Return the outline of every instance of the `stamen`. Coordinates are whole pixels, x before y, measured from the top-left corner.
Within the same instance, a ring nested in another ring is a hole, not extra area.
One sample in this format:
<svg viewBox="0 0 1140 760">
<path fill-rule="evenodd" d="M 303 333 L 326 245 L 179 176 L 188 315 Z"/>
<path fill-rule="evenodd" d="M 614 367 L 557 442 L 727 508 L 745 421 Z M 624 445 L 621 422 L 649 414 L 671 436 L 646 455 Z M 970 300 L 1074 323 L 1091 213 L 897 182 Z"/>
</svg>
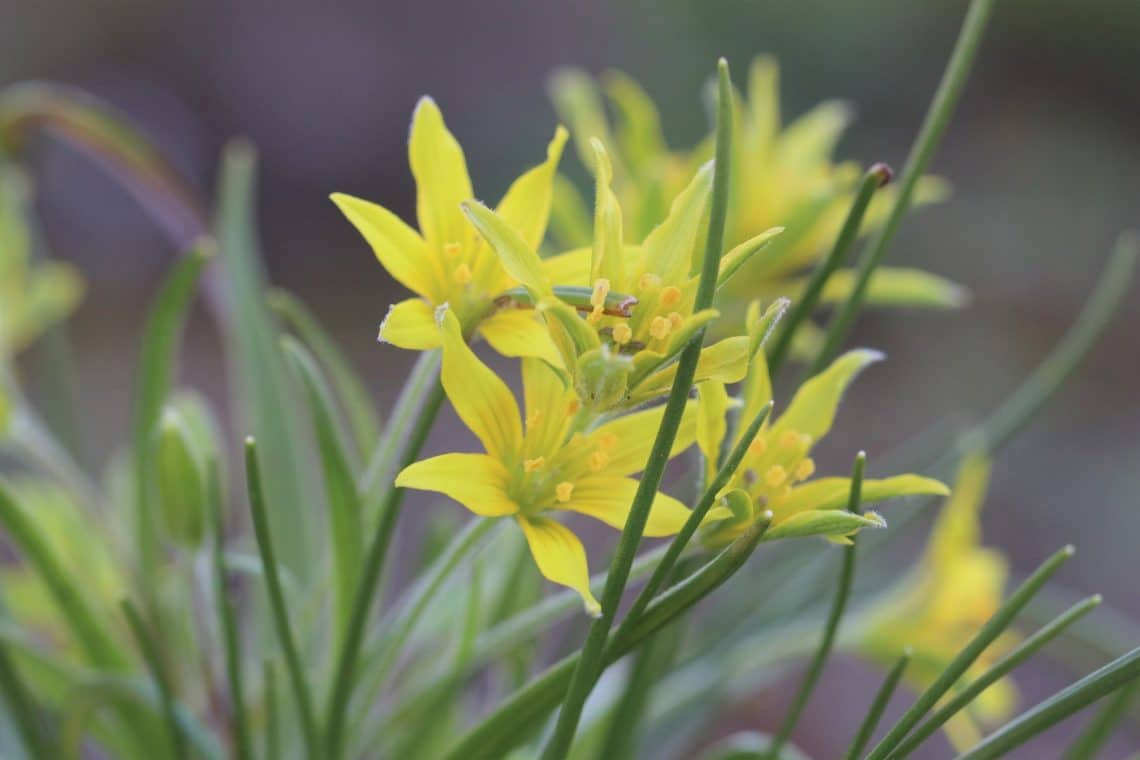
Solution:
<svg viewBox="0 0 1140 760">
<path fill-rule="evenodd" d="M 606 278 L 598 278 L 594 283 L 590 301 L 591 305 L 597 309 L 603 308 L 605 304 L 605 300 L 611 289 L 611 282 Z"/>
<path fill-rule="evenodd" d="M 531 459 L 524 460 L 524 471 L 527 473 L 531 473 L 543 468 L 545 464 L 545 458 L 541 456 Z"/>
<path fill-rule="evenodd" d="M 783 448 L 792 449 L 798 448 L 801 444 L 802 440 L 800 434 L 795 431 L 789 430 L 784 432 L 780 435 L 779 442 Z"/>
<path fill-rule="evenodd" d="M 669 313 L 667 316 L 673 330 L 678 329 L 684 321 L 684 317 L 679 313 L 674 311 Z"/>
<path fill-rule="evenodd" d="M 763 455 L 767 449 L 767 440 L 761 437 L 757 437 L 749 444 L 749 452 L 756 456 Z"/>
<path fill-rule="evenodd" d="M 814 461 L 810 458 L 804 458 L 795 466 L 794 474 L 796 481 L 802 481 L 808 479 L 813 475 L 816 469 Z"/>
<path fill-rule="evenodd" d="M 586 321 L 591 324 L 597 324 L 605 313 L 605 310 L 603 306 L 594 306 L 591 311 L 587 316 Z"/>
<path fill-rule="evenodd" d="M 458 256 L 462 252 L 462 248 L 460 244 L 455 242 L 445 243 L 443 247 L 444 254 L 450 257 Z"/>
<path fill-rule="evenodd" d="M 673 306 L 681 300 L 682 294 L 678 287 L 671 285 L 666 287 L 661 291 L 660 300 L 662 305 L 666 307 Z"/>
<path fill-rule="evenodd" d="M 529 429 L 533 428 L 541 422 L 544 416 L 542 410 L 535 409 L 528 414 L 526 420 L 526 427 Z"/>
<path fill-rule="evenodd" d="M 650 334 L 657 339 L 664 339 L 668 336 L 672 329 L 672 325 L 669 320 L 661 316 L 653 317 L 650 326 Z"/>
<path fill-rule="evenodd" d="M 590 469 L 594 472 L 598 472 L 604 469 L 609 463 L 609 456 L 603 451 L 597 450 L 590 456 Z"/>
<path fill-rule="evenodd" d="M 633 335 L 632 330 L 626 323 L 622 322 L 614 326 L 612 332 L 612 336 L 614 343 L 621 345 L 625 345 L 631 340 Z"/>
<path fill-rule="evenodd" d="M 639 279 L 638 284 L 639 290 L 646 290 L 660 286 L 661 280 L 659 276 L 651 273 L 644 273 Z"/>
<path fill-rule="evenodd" d="M 465 285 L 471 282 L 472 278 L 472 273 L 469 267 L 466 263 L 462 263 L 454 270 L 453 275 L 454 279 L 461 285 Z"/>
<path fill-rule="evenodd" d="M 555 490 L 557 501 L 564 503 L 570 500 L 574 488 L 574 484 L 568 481 L 564 481 L 557 484 Z"/>
<path fill-rule="evenodd" d="M 765 481 L 769 486 L 774 488 L 783 485 L 787 478 L 787 473 L 783 466 L 778 465 L 774 465 L 765 472 Z"/>
<path fill-rule="evenodd" d="M 567 403 L 566 412 L 566 416 L 572 416 L 578 413 L 578 412 L 581 407 L 580 399 L 574 398 Z"/>
<path fill-rule="evenodd" d="M 606 432 L 599 435 L 597 439 L 597 443 L 600 448 L 607 451 L 615 448 L 618 443 L 618 437 L 613 432 Z"/>
</svg>

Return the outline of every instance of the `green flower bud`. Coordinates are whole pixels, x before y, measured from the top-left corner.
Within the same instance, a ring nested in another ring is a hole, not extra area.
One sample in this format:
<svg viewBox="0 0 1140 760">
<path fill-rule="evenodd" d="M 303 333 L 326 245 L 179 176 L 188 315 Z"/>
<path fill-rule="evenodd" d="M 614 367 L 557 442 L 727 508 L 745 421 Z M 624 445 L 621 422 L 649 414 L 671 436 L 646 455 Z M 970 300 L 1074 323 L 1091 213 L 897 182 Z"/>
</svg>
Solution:
<svg viewBox="0 0 1140 760">
<path fill-rule="evenodd" d="M 217 461 L 216 429 L 205 405 L 196 396 L 185 396 L 177 399 L 165 408 L 159 423 L 156 439 L 157 495 L 167 534 L 170 539 L 191 549 L 199 547 L 205 538 L 209 515 L 209 485 L 207 481 L 207 462 Z"/>
<path fill-rule="evenodd" d="M 593 409 L 610 409 L 624 399 L 628 386 L 628 381 L 632 368 L 632 360 L 628 357 L 613 352 L 607 344 L 583 353 L 579 358 L 576 380 L 576 389 L 584 404 Z"/>
</svg>

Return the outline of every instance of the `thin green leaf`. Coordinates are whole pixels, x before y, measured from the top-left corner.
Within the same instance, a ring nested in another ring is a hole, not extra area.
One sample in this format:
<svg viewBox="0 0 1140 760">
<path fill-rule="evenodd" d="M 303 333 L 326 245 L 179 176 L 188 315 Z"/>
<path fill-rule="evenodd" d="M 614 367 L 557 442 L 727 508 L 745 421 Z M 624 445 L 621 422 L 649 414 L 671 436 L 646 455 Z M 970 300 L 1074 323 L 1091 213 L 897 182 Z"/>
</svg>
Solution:
<svg viewBox="0 0 1140 760">
<path fill-rule="evenodd" d="M 48 745 L 40 724 L 40 708 L 36 705 L 15 664 L 9 655 L 7 644 L 0 639 L 0 691 L 19 734 L 23 746 L 29 757 L 35 760 L 48 760 L 51 756 L 48 751 Z"/>
<path fill-rule="evenodd" d="M 178 758 L 187 758 L 187 747 L 176 715 L 174 698 L 171 685 L 166 673 L 157 645 L 139 613 L 129 601 L 125 600 L 121 603 L 121 608 L 153 678 L 167 724 L 168 736 L 173 755 Z"/>
<path fill-rule="evenodd" d="M 886 708 L 898 685 L 912 655 L 911 649 L 907 648 L 889 672 L 873 700 L 866 716 L 862 722 L 844 760 L 857 760 L 872 737 Z"/>
<path fill-rule="evenodd" d="M 1099 756 L 1101 750 L 1124 717 L 1128 707 L 1140 692 L 1140 680 L 1133 680 L 1132 682 L 1120 688 L 1105 707 L 1094 717 L 1074 742 L 1066 751 L 1063 760 L 1085 760 Z"/>
</svg>

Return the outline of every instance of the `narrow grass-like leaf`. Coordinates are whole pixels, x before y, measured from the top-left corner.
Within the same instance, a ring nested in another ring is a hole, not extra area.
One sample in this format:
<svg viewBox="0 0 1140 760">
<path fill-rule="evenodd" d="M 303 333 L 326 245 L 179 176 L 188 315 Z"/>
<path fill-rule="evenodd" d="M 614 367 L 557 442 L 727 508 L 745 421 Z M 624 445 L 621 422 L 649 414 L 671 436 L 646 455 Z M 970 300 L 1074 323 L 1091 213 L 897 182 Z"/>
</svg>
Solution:
<svg viewBox="0 0 1140 760">
<path fill-rule="evenodd" d="M 887 675 L 872 701 L 867 714 L 861 724 L 845 756 L 845 760 L 858 760 L 866 746 L 874 734 L 880 720 L 904 673 L 912 655 L 911 649 L 907 648 L 900 657 Z"/>
<path fill-rule="evenodd" d="M 254 209 L 255 158 L 252 148 L 242 142 L 228 145 L 223 158 L 216 223 L 222 271 L 226 347 L 243 422 L 258 440 L 267 470 L 274 475 L 265 484 L 282 562 L 304 584 L 312 579 L 318 564 L 310 562 L 307 512 L 318 493 L 306 463 L 312 460 L 304 446 L 305 437 L 299 415 L 299 406 L 278 341 L 278 331 L 263 301 L 264 275 L 259 258 Z"/>
<path fill-rule="evenodd" d="M 237 760 L 250 760 L 253 756 L 247 716 L 240 641 L 235 609 L 229 595 L 224 554 L 225 542 L 225 523 L 222 505 L 221 482 L 217 461 L 208 461 L 206 468 L 206 475 L 209 501 L 212 511 L 213 542 L 211 548 L 211 554 L 216 612 L 218 619 L 218 627 L 222 637 L 224 662 L 229 691 L 233 752 Z"/>
<path fill-rule="evenodd" d="M 987 688 L 1010 672 L 1059 635 L 1068 627 L 1100 604 L 1101 598 L 1097 594 L 1074 606 L 1029 637 L 973 681 L 957 692 L 909 735 L 889 757 L 894 758 L 906 758 L 924 741 L 954 716 L 971 703 Z M 1092 757 L 1091 753 L 1080 757 Z"/>
<path fill-rule="evenodd" d="M 154 680 L 162 709 L 166 721 L 171 750 L 175 758 L 187 758 L 187 750 L 176 712 L 172 687 L 165 671 L 158 646 L 139 613 L 127 599 L 120 604 L 124 615 Z"/>
<path fill-rule="evenodd" d="M 1132 682 L 1120 688 L 1104 707 L 1090 722 L 1073 743 L 1066 751 L 1063 760 L 1087 760 L 1098 756 L 1105 743 L 1111 738 L 1113 732 L 1124 717 L 1128 707 L 1140 691 L 1140 680 L 1133 680 Z"/>
<path fill-rule="evenodd" d="M 264 756 L 267 760 L 280 757 L 280 731 L 278 717 L 277 702 L 276 670 L 271 660 L 266 660 L 263 664 L 263 701 L 265 712 L 265 735 L 263 744 Z"/>
<path fill-rule="evenodd" d="M 916 186 L 924 173 L 949 123 L 966 83 L 996 0 L 972 0 L 951 57 L 903 169 L 895 201 L 880 231 L 870 243 L 859 262 L 856 282 L 848 298 L 835 314 L 828 325 L 824 346 L 809 367 L 808 375 L 813 375 L 823 369 L 836 355 L 862 308 L 871 277 L 882 262 L 912 202 Z"/>
<path fill-rule="evenodd" d="M 268 593 L 276 633 L 284 655 L 308 757 L 312 759 L 320 756 L 317 747 L 317 727 L 310 688 L 299 653 L 289 616 L 289 612 L 279 578 L 275 551 L 268 519 L 257 448 L 253 438 L 246 438 L 245 457 L 247 481 L 252 520 L 263 567 L 263 575 Z"/>
<path fill-rule="evenodd" d="M 1012 750 L 1046 730 L 1058 724 L 1083 708 L 1140 677 L 1140 648 L 1137 648 L 1074 683 L 1011 721 L 966 752 L 959 756 L 959 760 L 989 760 L 1002 757 Z"/>
<path fill-rule="evenodd" d="M 282 289 L 271 288 L 267 297 L 268 305 L 284 324 L 290 327 L 314 355 L 322 368 L 328 375 L 355 439 L 357 452 L 364 462 L 370 458 L 380 439 L 380 419 L 372 402 L 370 393 L 348 358 L 312 312 L 294 295 Z"/>
<path fill-rule="evenodd" d="M 553 733 L 543 752 L 543 760 L 563 760 L 569 752 L 585 702 L 603 668 L 606 643 L 642 537 L 652 503 L 658 488 L 686 406 L 702 349 L 705 330 L 701 330 L 680 354 L 676 372 L 657 434 L 611 564 L 601 602 L 602 614 L 591 625 Z M 694 301 L 693 314 L 712 306 L 723 245 L 728 200 L 733 120 L 732 86 L 727 62 L 722 58 L 718 63 L 718 105 L 713 185 L 705 250 L 699 262 L 700 279 Z"/>
<path fill-rule="evenodd" d="M 27 563 L 37 574 L 58 606 L 84 656 L 92 665 L 111 670 L 121 670 L 126 666 L 127 660 L 124 653 L 84 595 L 85 583 L 67 572 L 32 519 L 15 501 L 8 489 L 0 481 L 0 523 L 7 531 L 13 543 L 23 554 Z"/>
<path fill-rule="evenodd" d="M 812 659 L 784 720 L 773 737 L 768 754 L 770 758 L 778 758 L 783 747 L 790 737 L 820 677 L 840 626 L 853 581 L 856 555 L 856 545 L 852 543 L 844 547 L 839 579 L 832 605 L 821 636 L 819 645 Z M 860 452 L 856 457 L 852 471 L 847 512 L 855 515 L 859 514 L 859 509 L 867 454 Z"/>
<path fill-rule="evenodd" d="M 8 714 L 15 725 L 24 748 L 30 758 L 34 760 L 48 760 L 50 756 L 47 743 L 40 724 L 40 711 L 9 654 L 6 642 L 0 639 L 0 693 L 9 710 Z"/>
<path fill-rule="evenodd" d="M 1006 630 L 1016 616 L 1060 566 L 1072 556 L 1074 551 L 1070 545 L 1058 551 L 1044 563 L 1024 582 L 1017 588 L 978 632 L 904 714 L 868 756 L 866 760 L 884 760 L 929 711 L 958 681 L 970 666 L 1001 633 Z"/>
<path fill-rule="evenodd" d="M 337 641 L 342 640 L 349 620 L 363 552 L 361 507 L 350 458 L 350 446 L 337 412 L 331 391 L 314 358 L 299 341 L 287 336 L 282 339 L 284 354 L 300 379 L 308 403 L 323 471 L 329 526 L 330 547 L 333 564 L 334 629 Z"/>
<path fill-rule="evenodd" d="M 157 516 L 159 512 L 156 490 L 156 469 L 154 437 L 164 405 L 168 399 L 173 385 L 178 351 L 179 336 L 182 330 L 203 269 L 213 253 L 212 245 L 204 240 L 187 256 L 180 261 L 154 300 L 145 324 L 135 384 L 132 418 L 132 450 L 136 505 L 136 545 L 143 578 L 153 579 L 161 549 L 161 540 Z M 152 602 L 153 590 L 143 588 L 142 592 L 150 607 Z"/>
</svg>

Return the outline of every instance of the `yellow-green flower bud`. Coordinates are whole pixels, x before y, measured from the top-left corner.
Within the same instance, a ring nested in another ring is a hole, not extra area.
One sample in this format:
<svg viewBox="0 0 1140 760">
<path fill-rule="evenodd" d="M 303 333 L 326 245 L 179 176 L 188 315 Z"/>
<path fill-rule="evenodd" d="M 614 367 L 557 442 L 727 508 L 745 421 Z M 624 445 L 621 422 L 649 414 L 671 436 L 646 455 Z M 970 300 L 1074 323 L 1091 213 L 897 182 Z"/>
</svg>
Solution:
<svg viewBox="0 0 1140 760">
<path fill-rule="evenodd" d="M 216 460 L 216 430 L 207 409 L 197 397 L 185 396 L 167 406 L 161 417 L 156 438 L 157 495 L 167 535 L 172 540 L 189 548 L 197 548 L 205 537 L 209 512 L 210 487 L 207 481 L 207 462 Z"/>
<path fill-rule="evenodd" d="M 629 357 L 613 352 L 608 346 L 604 345 L 581 354 L 577 367 L 576 388 L 580 397 L 589 408 L 602 410 L 611 408 L 623 400 L 628 388 L 628 381 L 632 367 L 632 361 Z"/>
</svg>

